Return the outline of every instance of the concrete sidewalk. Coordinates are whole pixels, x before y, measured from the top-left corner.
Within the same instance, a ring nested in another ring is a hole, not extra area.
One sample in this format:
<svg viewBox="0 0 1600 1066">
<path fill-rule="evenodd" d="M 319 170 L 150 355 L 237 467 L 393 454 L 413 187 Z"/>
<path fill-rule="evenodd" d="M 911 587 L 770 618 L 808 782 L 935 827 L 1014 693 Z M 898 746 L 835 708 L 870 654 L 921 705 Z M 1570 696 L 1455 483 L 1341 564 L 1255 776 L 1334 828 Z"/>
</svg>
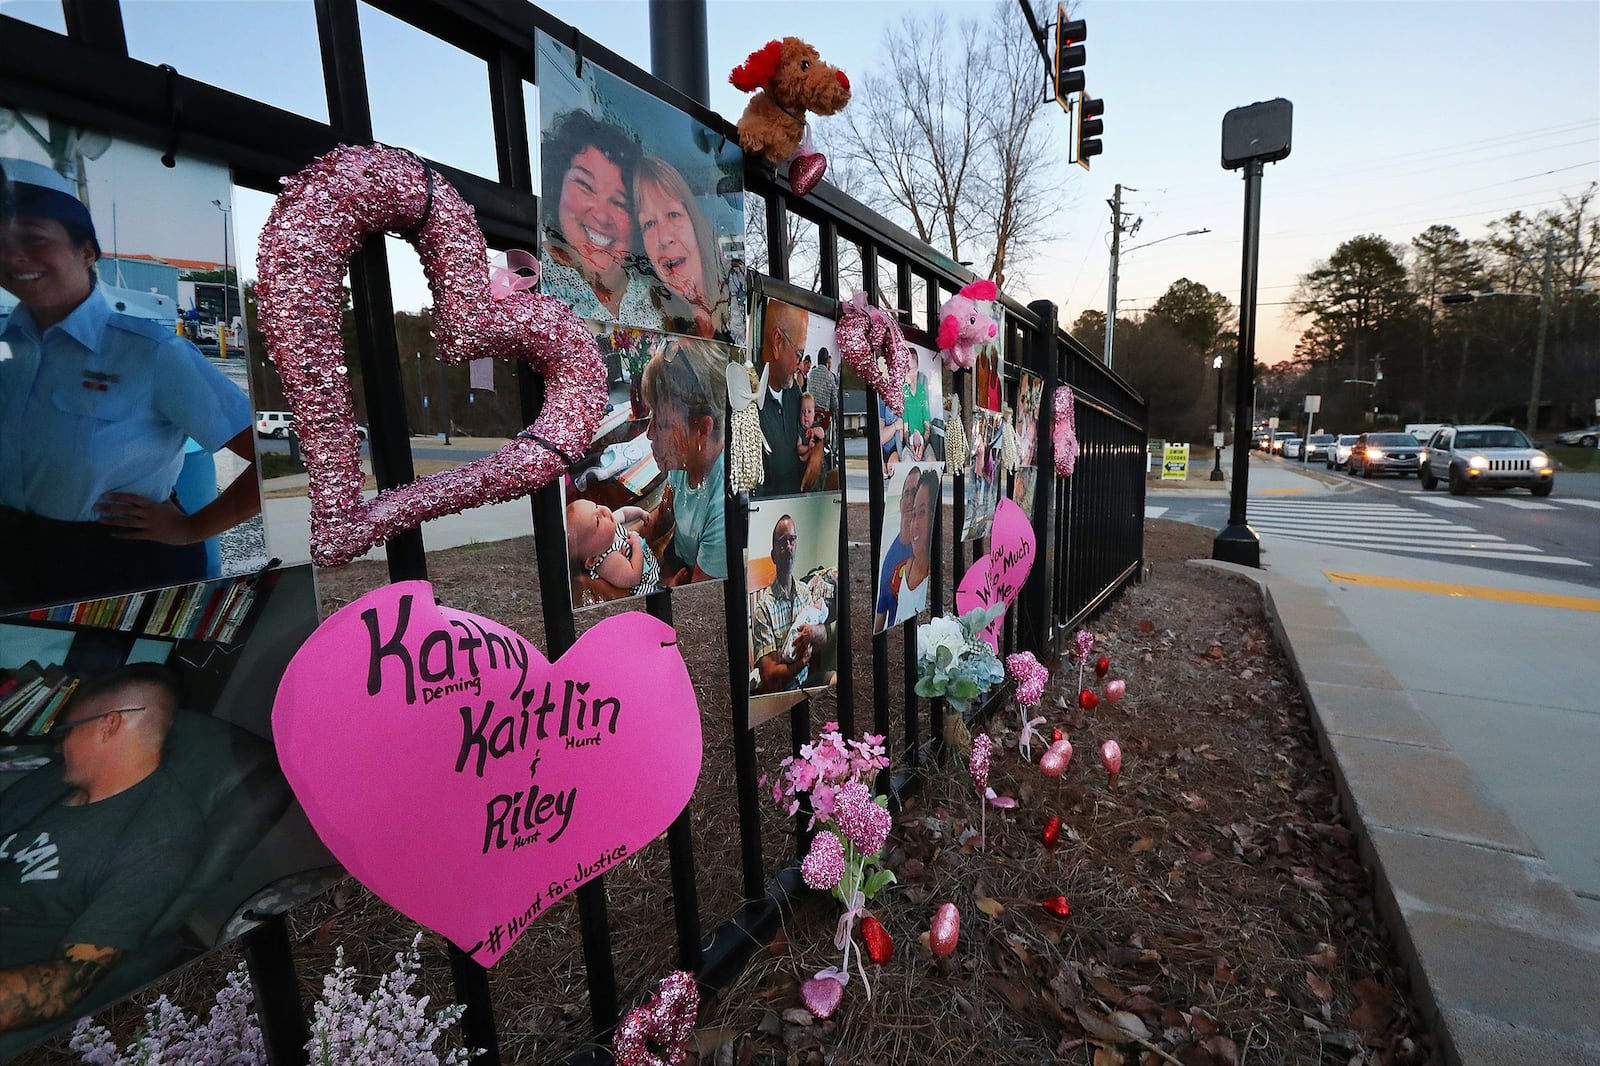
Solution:
<svg viewBox="0 0 1600 1066">
<path fill-rule="evenodd" d="M 1374 871 L 1378 903 L 1411 971 L 1419 1000 L 1451 1063 L 1600 1063 L 1600 1026 L 1593 1011 L 1600 975 L 1600 802 L 1595 770 L 1600 751 L 1600 603 L 1585 586 L 1262 535 L 1262 570 L 1212 563 L 1261 583 L 1268 613 L 1298 676 L 1365 859 Z M 1355 483 L 1256 457 L 1249 473 L 1252 498 L 1362 491 Z"/>
</svg>

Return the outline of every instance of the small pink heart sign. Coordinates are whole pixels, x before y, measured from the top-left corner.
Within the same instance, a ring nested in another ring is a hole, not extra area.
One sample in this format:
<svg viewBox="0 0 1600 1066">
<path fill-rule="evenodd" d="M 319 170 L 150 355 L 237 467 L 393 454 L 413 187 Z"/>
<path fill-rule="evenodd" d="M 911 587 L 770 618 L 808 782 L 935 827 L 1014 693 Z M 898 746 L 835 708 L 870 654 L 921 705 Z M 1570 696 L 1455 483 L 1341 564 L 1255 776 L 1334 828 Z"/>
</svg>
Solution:
<svg viewBox="0 0 1600 1066">
<path fill-rule="evenodd" d="M 642 612 L 617 615 L 593 626 L 554 664 L 523 637 L 497 622 L 437 604 L 428 581 L 408 581 L 381 587 L 341 609 L 319 627 L 291 660 L 275 697 L 273 729 L 284 772 L 316 831 L 349 872 L 397 910 L 448 938 L 485 966 L 492 966 L 546 909 L 660 836 L 688 803 L 698 778 L 702 748 L 697 698 L 671 626 Z"/>
<path fill-rule="evenodd" d="M 972 610 L 1003 603 L 1008 607 L 1014 602 L 1031 569 L 1035 555 L 1036 543 L 1034 532 L 1025 512 L 1010 499 L 1002 499 L 998 504 L 991 528 L 989 553 L 974 562 L 959 582 L 955 599 L 957 611 L 963 615 Z M 1005 617 L 1002 613 L 979 635 L 998 651 L 999 631 Z"/>
</svg>

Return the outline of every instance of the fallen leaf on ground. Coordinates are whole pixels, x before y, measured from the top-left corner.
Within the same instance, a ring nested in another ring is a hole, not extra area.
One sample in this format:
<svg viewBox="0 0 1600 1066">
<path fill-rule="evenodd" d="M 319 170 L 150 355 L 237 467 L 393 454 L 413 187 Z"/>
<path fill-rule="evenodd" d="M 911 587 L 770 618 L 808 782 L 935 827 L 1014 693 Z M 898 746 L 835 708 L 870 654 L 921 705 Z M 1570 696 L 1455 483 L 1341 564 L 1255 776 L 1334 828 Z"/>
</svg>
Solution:
<svg viewBox="0 0 1600 1066">
<path fill-rule="evenodd" d="M 1331 1001 L 1333 994 L 1333 989 L 1330 983 L 1319 977 L 1315 973 L 1308 971 L 1305 976 L 1306 983 L 1316 997 L 1323 1002 Z"/>
</svg>

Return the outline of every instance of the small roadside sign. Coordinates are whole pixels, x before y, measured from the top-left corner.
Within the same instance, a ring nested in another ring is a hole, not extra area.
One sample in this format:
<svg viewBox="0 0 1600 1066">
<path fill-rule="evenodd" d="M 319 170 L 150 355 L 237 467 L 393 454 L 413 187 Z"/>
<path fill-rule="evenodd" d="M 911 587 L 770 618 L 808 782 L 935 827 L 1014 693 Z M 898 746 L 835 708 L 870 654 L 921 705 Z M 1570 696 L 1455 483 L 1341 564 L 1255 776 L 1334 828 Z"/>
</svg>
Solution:
<svg viewBox="0 0 1600 1066">
<path fill-rule="evenodd" d="M 1319 393 L 1305 396 L 1304 407 L 1305 413 L 1319 413 L 1321 397 Z"/>
<path fill-rule="evenodd" d="M 1189 461 L 1190 445 L 1186 444 L 1167 444 L 1164 449 L 1161 480 L 1186 480 Z"/>
</svg>

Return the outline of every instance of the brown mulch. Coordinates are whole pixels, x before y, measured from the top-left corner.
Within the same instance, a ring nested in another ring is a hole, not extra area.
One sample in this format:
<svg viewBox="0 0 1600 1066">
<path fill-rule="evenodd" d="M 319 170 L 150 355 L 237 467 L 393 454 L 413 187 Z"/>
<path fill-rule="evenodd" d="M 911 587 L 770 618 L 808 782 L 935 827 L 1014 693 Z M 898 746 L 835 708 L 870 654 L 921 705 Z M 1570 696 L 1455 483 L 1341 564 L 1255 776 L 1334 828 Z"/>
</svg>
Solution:
<svg viewBox="0 0 1600 1066">
<path fill-rule="evenodd" d="M 1146 522 L 1147 580 L 1127 591 L 1090 627 L 1128 696 L 1080 711 L 1076 665 L 1054 663 L 1042 713 L 1077 746 L 1069 771 L 1053 782 L 1019 759 L 1014 704 L 998 707 L 988 727 L 997 744 L 991 784 L 1020 807 L 988 811 L 986 840 L 972 839 L 980 811 L 963 756 L 955 753 L 897 816 L 886 854 L 899 879 L 870 908 L 896 941 L 891 962 L 868 970 L 873 996 L 852 980 L 837 1013 L 823 1021 L 803 1010 L 798 982 L 840 959 L 831 944 L 837 909 L 817 893 L 723 995 L 702 1006 L 693 1063 L 1073 1063 L 1091 1064 L 1426 1063 L 1437 1057 L 1410 1001 L 1406 978 L 1375 915 L 1370 887 L 1296 686 L 1250 582 L 1184 562 L 1209 556 L 1212 531 L 1158 520 Z M 701 703 L 706 756 L 692 808 L 701 926 L 708 935 L 742 903 L 720 587 L 675 591 L 674 615 Z M 550 1064 L 584 1045 L 590 1027 L 575 903 L 553 906 L 490 974 L 503 1062 Z M 606 875 L 618 984 L 626 1006 L 676 965 L 666 850 L 658 842 Z M 289 916 L 308 1002 L 339 944 L 364 974 L 383 971 L 416 928 L 351 881 Z M 497 619 L 544 645 L 531 538 L 429 554 L 430 575 L 441 601 Z M 857 726 L 873 723 L 866 548 L 851 549 Z M 206 1002 L 237 954 L 224 949 L 156 986 L 192 1010 Z M 318 574 L 324 610 L 333 610 L 388 579 L 382 565 L 365 563 Z M 961 909 L 961 942 L 949 959 L 934 960 L 924 943 L 933 909 L 947 900 Z M 762 828 L 768 875 L 793 859 L 793 826 L 764 802 Z M 442 940 L 428 933 L 422 984 L 441 1003 L 452 995 Z M 904 737 L 900 677 L 903 637 L 889 636 L 890 744 Z M 757 729 L 758 757 L 767 772 L 789 751 L 787 714 Z M 1097 757 L 1102 740 L 1118 739 L 1125 756 L 1119 786 L 1112 790 Z M 136 1029 L 142 1008 L 126 1004 L 102 1019 L 123 1035 Z M 18 1062 L 76 1062 L 60 1040 Z M 1058 846 L 1044 847 L 1039 830 L 1052 813 L 1064 822 Z M 1066 919 L 1047 913 L 1039 901 L 1062 894 L 1071 902 Z M 811 707 L 812 730 L 835 712 L 830 699 Z M 866 528 L 858 505 L 851 528 Z M 583 613 L 582 628 L 604 615 Z"/>
</svg>

